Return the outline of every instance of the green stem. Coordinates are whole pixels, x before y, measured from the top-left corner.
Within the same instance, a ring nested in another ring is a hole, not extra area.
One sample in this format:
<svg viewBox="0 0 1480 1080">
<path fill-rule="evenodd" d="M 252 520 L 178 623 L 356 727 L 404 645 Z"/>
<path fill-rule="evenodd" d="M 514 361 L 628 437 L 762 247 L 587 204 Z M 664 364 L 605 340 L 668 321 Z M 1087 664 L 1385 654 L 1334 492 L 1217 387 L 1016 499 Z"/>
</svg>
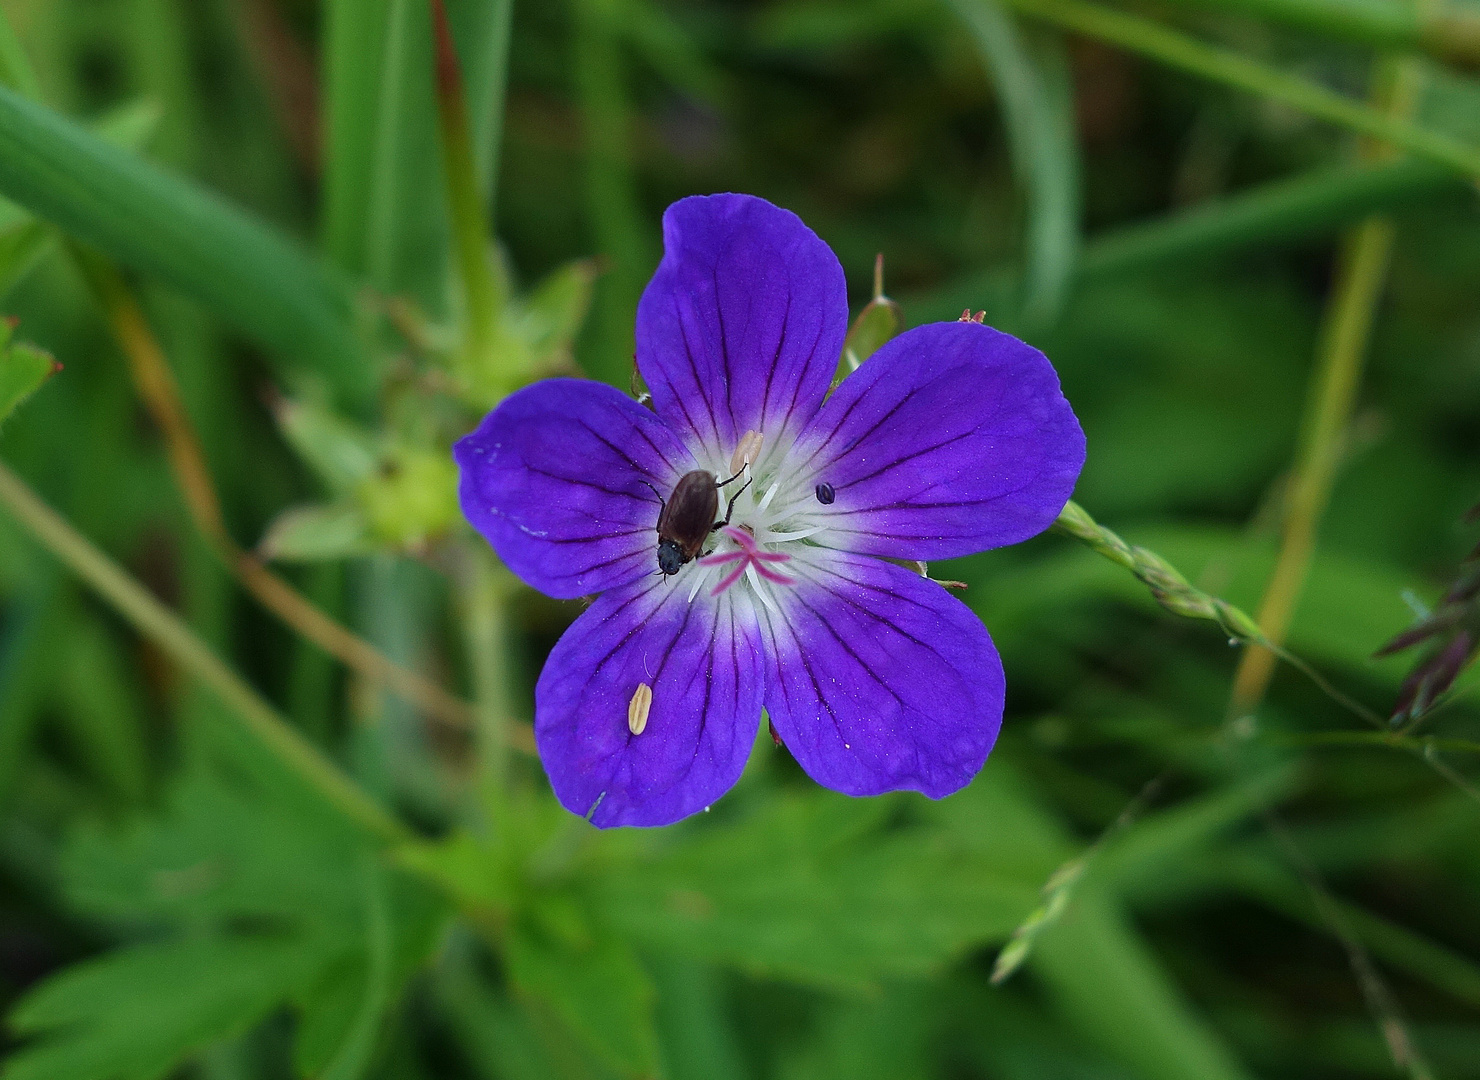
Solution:
<svg viewBox="0 0 1480 1080">
<path fill-rule="evenodd" d="M 389 844 L 410 840 L 410 832 L 356 786 L 283 719 L 276 710 L 213 653 L 188 626 L 38 498 L 12 471 L 0 464 L 0 501 L 34 538 L 109 602 L 127 621 L 209 689 L 259 743 L 340 812 Z"/>
<path fill-rule="evenodd" d="M 487 245 L 490 234 L 483 195 L 480 189 L 468 119 L 468 110 L 460 67 L 443 0 L 431 0 L 436 58 L 436 84 L 445 179 L 453 235 L 466 307 L 467 325 L 466 346 L 471 358 L 485 360 L 493 351 L 501 300 L 488 260 Z"/>
<path fill-rule="evenodd" d="M 1378 301 L 1384 288 L 1396 229 L 1389 219 L 1372 217 L 1355 228 L 1346 238 L 1318 352 L 1317 365 L 1306 407 L 1301 443 L 1286 494 L 1281 545 L 1276 564 L 1259 609 L 1259 624 L 1267 641 L 1279 645 L 1285 640 L 1316 546 L 1319 523 L 1327 507 L 1345 444 L 1345 435 L 1356 400 Z M 1253 648 L 1241 657 L 1229 701 L 1229 716 L 1243 715 L 1256 708 L 1268 689 L 1277 658 L 1269 648 Z M 1386 112 L 1398 117 L 1410 113 L 1417 101 L 1417 74 L 1410 62 L 1381 71 L 1374 96 Z M 1387 147 L 1364 147 L 1367 158 L 1389 155 Z"/>
<path fill-rule="evenodd" d="M 1289 105 L 1310 115 L 1420 155 L 1473 176 L 1480 176 L 1480 150 L 1329 90 L 1324 86 L 1283 72 L 1238 53 L 1211 46 L 1148 19 L 1081 0 L 1005 0 L 1022 13 L 1113 44 L 1215 82 Z"/>
<path fill-rule="evenodd" d="M 495 818 L 503 807 L 508 778 L 508 760 L 511 737 L 509 722 L 513 705 L 510 689 L 510 642 L 508 608 L 515 580 L 480 541 L 474 541 L 468 550 L 464 584 L 463 619 L 465 639 L 473 688 L 479 788 Z"/>
</svg>

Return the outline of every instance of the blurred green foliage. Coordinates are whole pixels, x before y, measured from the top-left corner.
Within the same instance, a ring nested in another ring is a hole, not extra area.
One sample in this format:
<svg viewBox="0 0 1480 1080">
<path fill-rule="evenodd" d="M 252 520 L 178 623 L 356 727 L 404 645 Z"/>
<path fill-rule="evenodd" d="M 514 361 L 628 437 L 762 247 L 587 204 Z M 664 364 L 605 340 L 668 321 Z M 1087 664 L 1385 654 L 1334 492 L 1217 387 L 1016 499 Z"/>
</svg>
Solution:
<svg viewBox="0 0 1480 1080">
<path fill-rule="evenodd" d="M 1254 612 L 1272 569 L 1340 232 L 1374 213 L 1393 214 L 1399 238 L 1319 547 L 1288 637 L 1289 648 L 1368 709 L 1386 715 L 1407 663 L 1371 655 L 1433 603 L 1476 538 L 1459 520 L 1480 490 L 1480 219 L 1460 158 L 1480 155 L 1475 2 L 1268 0 L 1085 4 L 1046 0 L 446 0 L 462 98 L 438 97 L 434 8 L 423 0 L 2 0 L 0 37 L 0 311 L 0 457 L 265 697 L 251 722 L 210 671 L 75 580 L 77 544 L 36 545 L 11 501 L 0 515 L 0 990 L 5 1080 L 554 1079 L 1081 1080 L 1480 1076 L 1480 803 L 1473 673 L 1423 725 L 1390 738 L 1287 667 L 1253 716 L 1227 715 L 1236 652 L 1214 626 L 1171 617 L 1125 569 L 1058 535 L 940 568 L 994 632 L 1011 686 L 1002 740 L 980 779 L 955 797 L 852 800 L 816 789 L 764 736 L 742 784 L 707 814 L 659 832 L 600 834 L 557 807 L 519 742 L 541 658 L 578 609 L 514 586 L 458 518 L 447 446 L 506 393 L 538 377 L 575 370 L 629 387 L 635 300 L 658 258 L 662 207 L 695 191 L 746 190 L 794 209 L 840 253 L 859 317 L 849 348 L 860 360 L 900 326 L 977 311 L 1049 352 L 1090 438 L 1078 502 L 1210 593 Z M 174 390 L 140 375 L 140 345 L 81 267 L 101 257 L 118 264 L 172 373 L 228 542 L 214 533 L 166 413 Z M 1370 130 L 1374 50 L 1413 50 L 1424 90 L 1397 136 L 1420 156 L 1362 165 L 1349 133 L 1296 110 Z M 472 701 L 431 711 L 293 619 L 305 607 L 327 613 L 390 659 Z M 303 606 L 273 607 L 228 545 L 231 537 L 273 562 Z M 333 796 L 339 777 L 389 812 L 382 827 Z"/>
</svg>

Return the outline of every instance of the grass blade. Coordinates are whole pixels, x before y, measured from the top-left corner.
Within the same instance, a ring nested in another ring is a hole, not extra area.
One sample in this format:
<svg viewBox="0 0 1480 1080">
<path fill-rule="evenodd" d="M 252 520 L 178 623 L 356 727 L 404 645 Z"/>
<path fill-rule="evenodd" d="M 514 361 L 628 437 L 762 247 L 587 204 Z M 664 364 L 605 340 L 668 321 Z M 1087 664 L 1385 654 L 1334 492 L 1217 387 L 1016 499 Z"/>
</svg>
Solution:
<svg viewBox="0 0 1480 1080">
<path fill-rule="evenodd" d="M 952 4 L 969 28 L 1000 96 L 1004 123 L 1010 139 L 1014 168 L 1027 192 L 1028 205 L 1023 306 L 1027 323 L 1047 321 L 1060 309 L 1067 294 L 1079 244 L 1079 164 L 1067 68 L 1057 44 L 1034 53 L 1020 33 L 1011 15 L 995 0 L 952 0 Z"/>
<path fill-rule="evenodd" d="M 305 365 L 325 375 L 343 399 L 359 403 L 368 398 L 374 386 L 373 373 L 355 332 L 352 302 L 346 288 L 327 275 L 287 239 L 212 194 L 107 143 L 67 119 L 0 86 L 0 192 L 72 235 L 96 246 L 123 263 L 162 278 L 273 349 L 291 366 Z"/>
<path fill-rule="evenodd" d="M 1008 5 L 1025 14 L 1143 55 L 1167 65 L 1238 90 L 1280 102 L 1312 116 L 1398 147 L 1472 176 L 1480 176 L 1480 150 L 1351 99 L 1314 82 L 1284 72 L 1242 54 L 1209 45 L 1148 19 L 1080 0 L 1007 0 Z"/>
</svg>

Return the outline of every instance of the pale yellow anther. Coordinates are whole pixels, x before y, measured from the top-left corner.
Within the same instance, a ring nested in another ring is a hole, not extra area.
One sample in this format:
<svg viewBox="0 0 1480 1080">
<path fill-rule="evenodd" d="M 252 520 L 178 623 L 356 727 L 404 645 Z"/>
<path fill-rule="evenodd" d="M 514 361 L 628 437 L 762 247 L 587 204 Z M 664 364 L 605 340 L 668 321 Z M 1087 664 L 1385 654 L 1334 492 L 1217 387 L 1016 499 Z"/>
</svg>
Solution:
<svg viewBox="0 0 1480 1080">
<path fill-rule="evenodd" d="M 739 442 L 730 462 L 730 475 L 737 475 L 745 468 L 754 463 L 758 456 L 763 443 L 763 437 L 761 433 L 753 430 L 748 430 Z"/>
<path fill-rule="evenodd" d="M 628 719 L 629 730 L 634 735 L 640 735 L 645 729 L 652 703 L 653 693 L 651 687 L 645 683 L 640 683 L 634 692 L 629 702 Z"/>
</svg>

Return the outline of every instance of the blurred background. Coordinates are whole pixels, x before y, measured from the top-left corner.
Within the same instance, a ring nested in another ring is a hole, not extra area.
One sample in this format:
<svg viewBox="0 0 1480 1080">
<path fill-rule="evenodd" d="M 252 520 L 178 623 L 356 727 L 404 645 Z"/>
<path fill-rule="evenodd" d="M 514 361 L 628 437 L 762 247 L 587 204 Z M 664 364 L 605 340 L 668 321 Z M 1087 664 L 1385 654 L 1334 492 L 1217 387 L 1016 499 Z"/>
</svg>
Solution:
<svg viewBox="0 0 1480 1080">
<path fill-rule="evenodd" d="M 1473 504 L 1480 500 L 1480 28 L 1480 5 L 1379 0 L 540 0 L 447 0 L 439 82 L 437 11 L 427 0 L 2 0 L 0 75 L 0 311 L 18 321 L 0 367 L 0 403 L 23 401 L 0 430 L 0 981 L 6 1080 L 613 1077 L 1081 1080 L 1480 1076 L 1480 712 L 1459 669 L 1476 641 Z M 1063 533 L 930 570 L 960 580 L 1003 654 L 1010 689 L 1002 739 L 980 778 L 956 797 L 853 800 L 817 789 L 764 734 L 741 786 L 701 818 L 659 831 L 599 833 L 557 807 L 530 752 L 531 689 L 547 650 L 581 608 L 520 587 L 459 518 L 448 446 L 506 393 L 538 377 L 578 371 L 629 388 L 635 303 L 660 254 L 660 213 L 674 198 L 731 189 L 792 208 L 840 255 L 854 307 L 889 332 L 893 299 L 905 326 L 975 311 L 1049 353 L 1090 440 L 1076 502 L 1144 552 L 1129 560 L 1184 614 L 1209 616 L 1215 596 L 1251 613 L 1310 673 L 1240 643 L 1237 626 L 1168 612 L 1133 573 Z M 1416 626 L 1414 648 L 1378 659 L 1380 646 Z"/>
</svg>

